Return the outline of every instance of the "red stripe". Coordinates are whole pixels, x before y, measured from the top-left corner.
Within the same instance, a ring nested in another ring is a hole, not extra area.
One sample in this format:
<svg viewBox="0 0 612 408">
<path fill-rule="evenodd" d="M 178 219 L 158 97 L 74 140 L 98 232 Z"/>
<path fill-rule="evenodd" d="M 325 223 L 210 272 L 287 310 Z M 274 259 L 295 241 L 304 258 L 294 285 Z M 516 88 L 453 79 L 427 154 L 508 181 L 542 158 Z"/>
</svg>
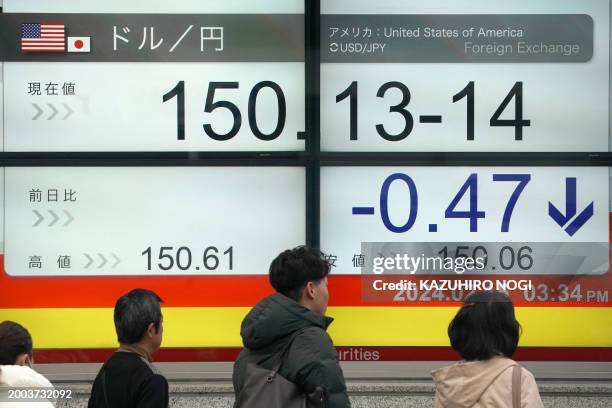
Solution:
<svg viewBox="0 0 612 408">
<path fill-rule="evenodd" d="M 61 49 L 22 49 L 23 52 L 45 52 L 56 53 L 65 52 L 65 49 L 63 48 Z"/>
<path fill-rule="evenodd" d="M 336 347 L 340 360 L 347 361 L 452 361 L 462 359 L 451 347 L 357 347 Z M 612 348 L 564 347 L 526 347 L 518 348 L 513 358 L 519 361 L 579 361 L 612 362 Z M 163 348 L 153 356 L 156 362 L 225 362 L 234 361 L 241 348 Z M 35 349 L 34 354 L 35 363 L 45 364 L 50 363 L 98 363 L 103 362 L 113 353 L 114 349 Z"/>
</svg>

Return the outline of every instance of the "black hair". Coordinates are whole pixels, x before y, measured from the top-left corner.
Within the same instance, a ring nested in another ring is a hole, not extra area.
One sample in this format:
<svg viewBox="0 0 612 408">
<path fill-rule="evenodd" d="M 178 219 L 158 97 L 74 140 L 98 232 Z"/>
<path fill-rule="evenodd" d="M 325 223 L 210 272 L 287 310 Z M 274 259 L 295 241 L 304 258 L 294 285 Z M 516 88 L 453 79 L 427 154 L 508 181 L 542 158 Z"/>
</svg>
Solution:
<svg viewBox="0 0 612 408">
<path fill-rule="evenodd" d="M 278 292 L 298 302 L 300 301 L 304 289 L 309 281 L 319 281 L 327 276 L 330 272 L 330 264 L 325 258 L 323 253 L 317 249 L 311 248 L 304 246 L 299 246 L 290 250 L 286 250 L 281 253 L 272 261 L 269 271 L 269 280 L 273 288 Z"/>
<path fill-rule="evenodd" d="M 19 324 L 12 321 L 5 321 L 0 324 L 0 365 L 14 365 L 19 355 L 26 353 L 32 358 L 33 342 L 29 331 Z"/>
<path fill-rule="evenodd" d="M 149 325 L 153 323 L 156 331 L 159 331 L 162 317 L 160 303 L 164 301 L 154 292 L 144 289 L 134 289 L 118 299 L 115 305 L 114 312 L 114 321 L 119 343 L 132 344 L 139 342 L 144 336 Z"/>
<path fill-rule="evenodd" d="M 516 319 L 513 305 L 509 297 L 505 293 L 494 291 L 476 292 L 467 297 L 463 305 L 449 325 L 448 332 L 452 348 L 468 361 L 479 360 L 486 360 L 498 355 L 509 357 L 513 355 L 517 347 L 522 327 Z"/>
</svg>

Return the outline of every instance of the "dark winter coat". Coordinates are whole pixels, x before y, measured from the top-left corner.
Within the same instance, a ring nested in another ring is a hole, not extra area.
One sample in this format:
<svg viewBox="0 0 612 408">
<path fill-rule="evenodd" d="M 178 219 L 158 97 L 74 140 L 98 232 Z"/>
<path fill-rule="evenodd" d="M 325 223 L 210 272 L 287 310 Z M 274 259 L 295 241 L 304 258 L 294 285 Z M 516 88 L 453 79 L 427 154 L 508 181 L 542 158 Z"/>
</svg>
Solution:
<svg viewBox="0 0 612 408">
<path fill-rule="evenodd" d="M 278 373 L 296 384 L 306 392 L 310 392 L 320 385 L 326 390 L 328 408 L 346 408 L 350 407 L 343 373 L 339 365 L 336 352 L 331 339 L 325 330 L 334 319 L 318 315 L 286 296 L 277 293 L 263 299 L 250 311 L 242 322 L 241 331 L 244 347 L 234 364 L 233 381 L 235 393 L 239 394 L 245 382 L 245 370 L 248 363 L 254 363 L 270 370 L 278 360 L 280 352 L 295 331 L 303 329 L 297 336 L 290 347 L 285 363 Z"/>
</svg>

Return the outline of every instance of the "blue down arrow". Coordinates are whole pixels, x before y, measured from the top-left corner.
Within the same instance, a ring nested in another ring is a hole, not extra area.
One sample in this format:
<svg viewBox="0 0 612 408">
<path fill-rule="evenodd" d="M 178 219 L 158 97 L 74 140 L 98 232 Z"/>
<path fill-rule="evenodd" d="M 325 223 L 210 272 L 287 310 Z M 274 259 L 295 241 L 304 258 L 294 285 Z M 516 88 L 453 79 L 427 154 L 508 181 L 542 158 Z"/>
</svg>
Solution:
<svg viewBox="0 0 612 408">
<path fill-rule="evenodd" d="M 569 223 L 565 230 L 568 235 L 572 236 L 593 216 L 594 210 L 594 204 L 592 201 L 570 224 L 570 220 L 576 215 L 577 209 L 577 203 L 576 177 L 568 177 L 566 180 L 566 202 L 565 215 L 560 211 L 550 202 L 548 209 L 549 215 L 557 224 L 563 228 Z"/>
</svg>

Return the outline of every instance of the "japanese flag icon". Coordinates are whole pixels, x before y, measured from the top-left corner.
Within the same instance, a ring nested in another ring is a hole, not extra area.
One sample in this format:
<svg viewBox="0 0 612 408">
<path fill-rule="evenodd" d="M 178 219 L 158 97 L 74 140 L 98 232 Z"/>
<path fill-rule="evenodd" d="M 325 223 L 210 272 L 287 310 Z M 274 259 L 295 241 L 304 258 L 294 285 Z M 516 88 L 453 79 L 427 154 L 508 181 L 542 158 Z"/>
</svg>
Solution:
<svg viewBox="0 0 612 408">
<path fill-rule="evenodd" d="M 91 37 L 68 37 L 67 42 L 67 48 L 68 52 L 81 52 L 86 53 L 91 52 Z"/>
</svg>

